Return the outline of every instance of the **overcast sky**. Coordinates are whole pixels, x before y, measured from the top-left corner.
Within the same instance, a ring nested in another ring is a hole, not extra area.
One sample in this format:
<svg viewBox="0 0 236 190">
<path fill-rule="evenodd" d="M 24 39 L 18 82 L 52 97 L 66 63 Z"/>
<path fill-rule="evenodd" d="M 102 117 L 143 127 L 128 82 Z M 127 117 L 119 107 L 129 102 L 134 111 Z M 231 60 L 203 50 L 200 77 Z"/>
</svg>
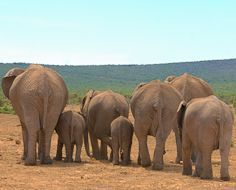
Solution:
<svg viewBox="0 0 236 190">
<path fill-rule="evenodd" d="M 236 0 L 165 0 L 161 1 L 155 0 L 37 0 L 2 0 L 0 3 L 0 62 L 24 62 L 48 64 L 71 65 L 126 64 L 146 64 L 217 59 L 236 58 Z"/>
</svg>

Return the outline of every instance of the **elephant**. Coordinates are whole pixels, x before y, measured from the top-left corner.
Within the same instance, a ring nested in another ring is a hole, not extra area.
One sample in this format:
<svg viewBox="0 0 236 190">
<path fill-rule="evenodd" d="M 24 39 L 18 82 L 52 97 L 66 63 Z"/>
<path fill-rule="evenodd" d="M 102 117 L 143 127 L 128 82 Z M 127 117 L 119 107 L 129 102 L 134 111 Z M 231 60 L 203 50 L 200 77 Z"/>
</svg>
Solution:
<svg viewBox="0 0 236 190">
<path fill-rule="evenodd" d="M 193 147 L 195 147 L 197 158 L 195 166 L 195 171 L 193 175 L 201 178 L 202 179 L 211 179 L 213 176 L 211 161 L 211 157 L 213 150 L 219 149 L 221 158 L 221 168 L 220 172 L 221 176 L 221 179 L 226 181 L 231 179 L 230 178 L 228 170 L 229 162 L 228 158 L 230 149 L 234 119 L 233 113 L 229 106 L 215 96 L 213 95 L 207 97 L 201 98 L 197 98 L 193 99 L 186 104 L 184 101 L 180 103 L 178 110 L 179 126 L 182 132 L 183 164 L 183 175 L 192 175 L 192 164 L 190 159 L 190 155 Z"/>
<path fill-rule="evenodd" d="M 72 111 L 64 111 L 60 116 L 57 125 L 55 129 L 58 135 L 57 151 L 56 155 L 55 160 L 62 160 L 62 152 L 63 144 L 65 144 L 66 152 L 66 157 L 65 162 L 73 162 L 73 149 L 75 144 L 76 146 L 76 151 L 75 162 L 81 162 L 81 149 L 83 144 L 83 140 L 84 138 L 85 145 L 85 149 L 88 156 L 90 157 L 88 139 L 88 131 L 86 128 L 85 122 L 83 117 L 81 113 L 79 113 Z"/>
<path fill-rule="evenodd" d="M 179 91 L 183 97 L 185 102 L 189 102 L 191 99 L 195 98 L 206 97 L 212 95 L 213 95 L 213 91 L 209 84 L 203 80 L 199 78 L 194 76 L 187 73 L 185 73 L 177 77 L 173 76 L 170 76 L 166 78 L 165 82 L 167 82 Z M 180 154 L 176 159 L 176 163 L 180 163 L 180 162 L 182 159 L 182 155 Z M 192 153 L 192 159 L 195 163 L 196 157 L 194 151 Z M 176 128 L 173 129 L 174 131 L 176 137 L 178 134 L 178 129 Z M 175 142 L 178 143 L 180 142 Z"/>
<path fill-rule="evenodd" d="M 209 84 L 203 80 L 199 78 L 194 76 L 187 73 L 185 73 L 181 75 L 172 79 L 169 83 L 174 87 L 181 93 L 183 97 L 185 102 L 189 102 L 191 99 L 196 98 L 206 97 L 212 95 L 213 95 L 213 91 Z"/>
<path fill-rule="evenodd" d="M 60 114 L 63 110 L 67 102 L 68 96 L 68 91 L 66 85 L 61 76 L 51 69 L 38 65 L 32 64 L 25 69 L 17 68 L 13 68 L 6 73 L 2 80 L 2 89 L 4 94 L 10 101 L 14 109 L 20 120 L 22 128 L 22 132 L 24 148 L 23 159 L 25 159 L 25 165 L 36 165 L 36 149 L 37 137 L 39 133 L 39 146 L 41 151 L 40 156 L 40 164 L 52 164 L 52 160 L 50 154 L 51 138 Z"/>
<path fill-rule="evenodd" d="M 163 157 L 165 142 L 172 129 L 176 127 L 177 129 L 177 110 L 180 103 L 183 99 L 180 93 L 173 87 L 167 83 L 162 82 L 159 80 L 155 80 L 144 84 L 138 85 L 133 93 L 130 103 L 132 113 L 134 117 L 134 132 L 138 139 L 139 145 L 139 149 L 138 164 L 140 164 L 144 167 L 150 166 L 151 162 L 147 144 L 147 136 L 150 135 L 156 137 L 156 145 L 154 153 L 152 169 L 157 170 L 162 170 L 164 166 Z M 177 145 L 177 155 L 181 154 L 181 148 L 179 142 Z M 176 137 L 180 141 L 178 134 Z"/>
<path fill-rule="evenodd" d="M 120 116 L 128 117 L 129 111 L 129 105 L 125 97 L 121 95 L 110 90 L 105 91 L 101 91 L 89 90 L 85 96 L 82 101 L 81 108 L 82 113 L 85 117 L 86 125 L 87 125 L 90 137 L 92 148 L 93 157 L 98 160 L 102 159 L 106 160 L 108 159 L 107 154 L 107 145 L 112 149 L 111 138 L 110 140 L 111 134 L 111 122 L 116 118 Z M 99 149 L 98 143 L 98 139 L 101 140 L 101 146 Z M 112 160 L 112 152 L 110 158 Z"/>
<path fill-rule="evenodd" d="M 111 124 L 111 138 L 112 142 L 113 158 L 113 164 L 115 165 L 119 165 L 119 151 L 121 154 L 122 165 L 128 165 L 130 162 L 131 161 L 130 156 L 132 143 L 133 131 L 133 126 L 129 119 L 123 116 L 119 116 L 119 117 L 113 120 Z"/>
</svg>

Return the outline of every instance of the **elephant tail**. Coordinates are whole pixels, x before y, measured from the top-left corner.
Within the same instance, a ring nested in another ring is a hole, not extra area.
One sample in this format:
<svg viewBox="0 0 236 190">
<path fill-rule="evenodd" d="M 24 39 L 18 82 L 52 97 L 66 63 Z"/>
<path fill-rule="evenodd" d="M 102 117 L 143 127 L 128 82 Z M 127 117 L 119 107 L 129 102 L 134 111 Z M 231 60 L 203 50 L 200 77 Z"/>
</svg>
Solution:
<svg viewBox="0 0 236 190">
<path fill-rule="evenodd" d="M 47 117 L 48 113 L 47 115 L 48 109 L 49 95 L 45 95 L 43 98 L 43 124 L 42 128 L 46 129 L 44 128 L 46 128 Z"/>
<path fill-rule="evenodd" d="M 90 153 L 89 143 L 88 136 L 88 128 L 85 123 L 84 136 L 84 140 L 85 148 L 87 156 L 92 157 L 92 155 Z"/>
</svg>

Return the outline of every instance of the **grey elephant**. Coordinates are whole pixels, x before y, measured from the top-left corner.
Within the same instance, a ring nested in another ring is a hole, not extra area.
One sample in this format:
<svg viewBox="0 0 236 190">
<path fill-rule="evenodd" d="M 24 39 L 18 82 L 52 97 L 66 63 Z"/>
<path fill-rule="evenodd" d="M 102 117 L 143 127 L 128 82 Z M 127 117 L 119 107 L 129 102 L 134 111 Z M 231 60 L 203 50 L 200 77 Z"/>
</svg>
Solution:
<svg viewBox="0 0 236 190">
<path fill-rule="evenodd" d="M 110 90 L 105 91 L 101 91 L 89 90 L 83 100 L 81 106 L 81 110 L 85 118 L 86 124 L 88 127 L 89 132 L 92 146 L 93 156 L 96 159 L 108 159 L 107 154 L 107 148 L 106 150 L 107 144 L 112 150 L 111 138 L 110 140 L 111 134 L 111 123 L 113 120 L 121 115 L 128 118 L 129 110 L 129 106 L 124 96 L 121 95 Z M 101 146 L 99 149 L 98 143 L 98 139 L 101 140 Z"/>
<path fill-rule="evenodd" d="M 118 165 L 119 163 L 119 153 L 120 153 L 122 164 L 125 165 L 129 164 L 131 160 L 130 157 L 132 143 L 133 131 L 133 126 L 129 119 L 123 116 L 120 116 L 112 121 L 111 126 L 111 137 L 112 141 L 113 159 L 113 163 L 114 165 Z"/>
<path fill-rule="evenodd" d="M 132 113 L 134 117 L 134 132 L 138 139 L 139 145 L 139 152 L 138 163 L 145 167 L 151 165 L 151 162 L 147 144 L 147 136 L 150 135 L 156 137 L 156 145 L 154 153 L 153 162 L 153 169 L 158 170 L 162 170 L 164 166 L 163 159 L 163 155 L 165 143 L 168 136 L 173 128 L 177 127 L 177 110 L 180 102 L 183 100 L 181 94 L 173 87 L 167 83 L 162 82 L 157 80 L 147 83 L 138 86 L 133 93 L 130 104 Z M 176 145 L 178 154 L 181 154 L 181 147 L 179 147 L 180 143 Z M 178 134 L 176 137 L 180 138 Z"/>
<path fill-rule="evenodd" d="M 25 160 L 25 165 L 36 165 L 36 150 L 37 134 L 39 134 L 39 144 L 41 152 L 40 155 L 40 162 L 43 164 L 51 164 L 52 162 L 50 155 L 51 138 L 58 119 L 66 104 L 68 97 L 68 93 L 67 88 L 61 76 L 51 69 L 38 65 L 30 65 L 27 69 L 15 68 L 8 71 L 2 80 L 2 87 L 4 95 L 10 100 L 14 109 L 20 120 L 22 127 L 22 133 L 24 145 L 24 150 L 23 157 Z"/>
<path fill-rule="evenodd" d="M 188 102 L 194 98 L 206 97 L 210 95 L 213 95 L 213 91 L 209 84 L 200 78 L 197 77 L 189 74 L 187 73 L 185 73 L 181 75 L 176 77 L 177 76 L 171 76 L 167 77 L 165 81 L 168 81 L 169 84 L 178 90 L 183 97 L 184 101 L 187 102 Z M 180 163 L 181 159 L 182 161 L 182 156 L 183 155 L 179 154 L 176 159 L 176 163 Z M 192 160 L 194 161 L 196 160 L 195 155 L 193 150 L 192 155 Z M 178 134 L 178 129 L 176 128 L 174 128 L 175 136 L 179 135 Z M 178 142 L 178 138 L 176 138 L 176 143 L 181 144 L 181 142 Z"/>
<path fill-rule="evenodd" d="M 211 161 L 211 157 L 213 150 L 218 149 L 219 147 L 221 159 L 221 168 L 220 172 L 222 180 L 229 180 L 230 178 L 228 170 L 229 162 L 228 158 L 230 149 L 234 119 L 233 113 L 230 107 L 216 97 L 212 95 L 212 96 L 202 98 L 198 98 L 191 100 L 186 106 L 186 102 L 181 102 L 178 110 L 180 126 L 182 131 L 183 160 L 183 175 L 192 175 L 192 164 L 190 158 L 192 147 L 195 147 L 197 158 L 195 166 L 195 170 L 194 175 L 202 178 L 203 179 L 210 179 L 213 177 Z"/>
<path fill-rule="evenodd" d="M 56 160 L 62 160 L 62 152 L 63 144 L 65 144 L 66 153 L 66 157 L 65 162 L 72 162 L 73 153 L 74 145 L 76 145 L 76 149 L 75 162 L 81 162 L 81 149 L 83 144 L 83 140 L 84 138 L 85 145 L 85 149 L 88 156 L 90 156 L 89 150 L 88 137 L 88 131 L 86 128 L 85 122 L 83 117 L 82 114 L 76 112 L 70 111 L 64 111 L 60 116 L 57 125 L 55 129 L 58 135 L 57 152 L 55 159 Z"/>
</svg>

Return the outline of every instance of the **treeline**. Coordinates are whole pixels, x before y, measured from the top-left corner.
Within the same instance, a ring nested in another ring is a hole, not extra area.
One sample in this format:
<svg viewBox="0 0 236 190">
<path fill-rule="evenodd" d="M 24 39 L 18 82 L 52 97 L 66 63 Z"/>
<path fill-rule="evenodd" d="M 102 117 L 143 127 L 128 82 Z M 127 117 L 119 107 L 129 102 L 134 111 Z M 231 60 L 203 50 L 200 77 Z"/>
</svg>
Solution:
<svg viewBox="0 0 236 190">
<path fill-rule="evenodd" d="M 96 89 L 100 90 L 111 89 L 128 97 L 130 96 L 135 86 L 141 82 L 145 82 L 156 79 L 164 80 L 168 75 L 179 75 L 186 72 L 200 77 L 209 82 L 218 96 L 228 103 L 234 104 L 236 107 L 236 59 L 228 59 L 226 60 L 215 60 L 192 62 L 184 62 L 164 64 L 138 65 L 114 65 L 92 66 L 69 66 L 47 65 L 49 67 L 55 70 L 62 75 L 70 91 L 70 103 L 76 103 L 80 101 L 82 96 L 90 89 Z M 25 68 L 29 65 L 25 63 L 16 63 L 6 64 L 0 63 L 0 75 L 1 77 L 10 69 L 14 67 L 21 67 Z M 0 102 L 0 108 L 1 106 L 1 100 Z"/>
</svg>

